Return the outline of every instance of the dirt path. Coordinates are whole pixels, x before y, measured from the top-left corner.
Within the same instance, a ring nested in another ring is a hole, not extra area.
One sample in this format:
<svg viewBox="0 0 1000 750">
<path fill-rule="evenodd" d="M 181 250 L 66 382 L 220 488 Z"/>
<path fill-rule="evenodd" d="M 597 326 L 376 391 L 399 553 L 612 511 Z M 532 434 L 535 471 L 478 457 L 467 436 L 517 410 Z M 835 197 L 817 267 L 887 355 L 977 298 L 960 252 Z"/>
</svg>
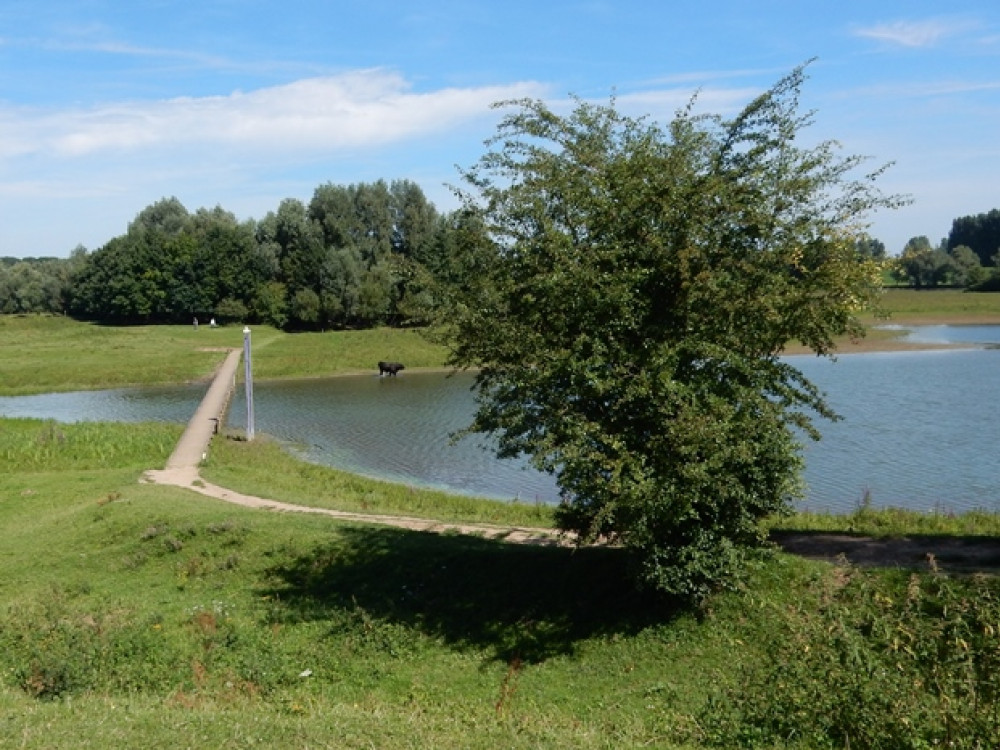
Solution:
<svg viewBox="0 0 1000 750">
<path fill-rule="evenodd" d="M 833 563 L 844 562 L 863 567 L 901 567 L 919 570 L 942 569 L 948 572 L 962 573 L 977 572 L 1000 573 L 1000 540 L 990 537 L 921 536 L 886 539 L 817 532 L 774 532 L 771 540 L 787 552 L 804 557 Z M 322 515 L 343 521 L 383 525 L 409 530 L 437 533 L 459 533 L 514 543 L 553 546 L 571 546 L 575 543 L 571 536 L 547 529 L 442 522 L 406 516 L 358 513 L 305 506 L 244 494 L 204 481 L 195 466 L 146 471 L 143 481 L 185 488 L 213 499 L 261 510 Z"/>
<path fill-rule="evenodd" d="M 919 570 L 942 570 L 949 573 L 1000 573 L 1000 539 L 993 537 L 972 537 L 933 535 L 918 535 L 894 538 L 878 538 L 829 533 L 788 531 L 772 533 L 772 540 L 787 552 L 808 558 L 837 563 L 845 561 L 861 567 L 898 567 Z"/>
<path fill-rule="evenodd" d="M 444 533 L 459 533 L 523 544 L 570 546 L 572 542 L 567 536 L 553 530 L 523 527 L 508 527 L 480 524 L 468 524 L 450 523 L 405 516 L 348 512 L 295 504 L 245 494 L 203 481 L 195 467 L 175 467 L 160 471 L 156 470 L 147 471 L 143 476 L 143 481 L 182 487 L 215 499 L 251 508 L 282 512 L 294 512 L 328 516 L 339 520 L 383 525 L 410 530 Z"/>
</svg>

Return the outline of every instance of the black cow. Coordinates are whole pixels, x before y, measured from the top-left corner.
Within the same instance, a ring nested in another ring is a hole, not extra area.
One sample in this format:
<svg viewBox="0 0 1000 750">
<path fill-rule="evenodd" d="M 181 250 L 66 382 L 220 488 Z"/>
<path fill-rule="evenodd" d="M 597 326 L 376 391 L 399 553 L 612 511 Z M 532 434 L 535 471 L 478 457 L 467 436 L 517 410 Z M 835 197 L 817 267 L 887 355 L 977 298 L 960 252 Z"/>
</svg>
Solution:
<svg viewBox="0 0 1000 750">
<path fill-rule="evenodd" d="M 404 365 L 400 363 L 380 361 L 378 364 L 380 377 L 386 374 L 392 376 L 396 376 L 399 371 L 405 369 Z"/>
</svg>

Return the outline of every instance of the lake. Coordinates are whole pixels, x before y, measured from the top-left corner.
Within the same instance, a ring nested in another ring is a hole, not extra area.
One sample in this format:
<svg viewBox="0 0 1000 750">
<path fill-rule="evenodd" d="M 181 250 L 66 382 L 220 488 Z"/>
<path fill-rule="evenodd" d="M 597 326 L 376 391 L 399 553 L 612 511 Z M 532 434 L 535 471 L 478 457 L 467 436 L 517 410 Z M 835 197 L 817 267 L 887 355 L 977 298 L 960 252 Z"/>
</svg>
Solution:
<svg viewBox="0 0 1000 750">
<path fill-rule="evenodd" d="M 788 358 L 826 393 L 831 404 L 845 419 L 836 423 L 817 421 L 824 440 L 804 445 L 809 496 L 799 507 L 838 513 L 849 512 L 867 495 L 875 507 L 897 506 L 923 510 L 960 511 L 978 507 L 1000 511 L 1000 474 L 996 471 L 1000 415 L 1000 348 L 845 355 L 834 361 L 805 355 Z M 523 461 L 499 461 L 488 451 L 489 439 L 477 435 L 452 444 L 449 435 L 467 424 L 473 410 L 472 375 L 405 372 L 393 379 L 370 375 L 294 381 L 259 381 L 254 384 L 256 430 L 282 440 L 300 458 L 376 477 L 468 494 L 532 502 L 554 503 L 559 495 L 551 477 L 536 472 Z M 0 398 L 0 415 L 49 418 L 68 422 L 86 420 L 187 422 L 204 392 L 205 385 L 115 390 Z M 1000 326 L 933 326 L 915 328 L 907 335 L 914 341 L 1000 343 Z M 245 427 L 244 395 L 237 393 L 227 423 L 236 428 Z"/>
</svg>

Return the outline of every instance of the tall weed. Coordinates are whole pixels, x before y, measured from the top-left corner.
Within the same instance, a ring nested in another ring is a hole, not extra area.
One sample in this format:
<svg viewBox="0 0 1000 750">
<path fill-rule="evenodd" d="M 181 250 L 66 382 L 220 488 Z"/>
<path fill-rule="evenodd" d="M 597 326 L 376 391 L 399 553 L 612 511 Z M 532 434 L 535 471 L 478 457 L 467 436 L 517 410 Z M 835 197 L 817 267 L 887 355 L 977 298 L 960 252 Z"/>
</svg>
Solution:
<svg viewBox="0 0 1000 750">
<path fill-rule="evenodd" d="M 173 449 L 183 429 L 182 425 L 152 423 L 136 424 L 85 422 L 66 424 L 50 420 L 0 418 L 0 473 L 79 470 L 118 468 L 149 468 L 162 465 Z"/>
<path fill-rule="evenodd" d="M 875 573 L 851 569 L 837 572 L 838 583 L 816 609 L 805 607 L 789 614 L 781 631 L 775 633 L 773 661 L 745 669 L 738 686 L 719 691 L 708 703 L 700 719 L 710 743 L 719 747 L 772 747 L 779 743 L 814 748 L 991 748 L 1000 747 L 1000 581 L 990 577 L 951 578 L 937 571 L 921 574 Z"/>
</svg>

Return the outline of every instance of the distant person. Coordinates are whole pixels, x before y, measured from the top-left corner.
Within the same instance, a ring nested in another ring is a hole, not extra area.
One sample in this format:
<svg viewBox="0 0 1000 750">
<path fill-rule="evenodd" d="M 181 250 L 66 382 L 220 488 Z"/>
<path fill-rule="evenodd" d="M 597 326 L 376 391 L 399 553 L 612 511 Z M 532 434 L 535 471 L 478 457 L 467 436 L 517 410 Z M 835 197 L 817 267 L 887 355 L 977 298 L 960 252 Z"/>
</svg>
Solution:
<svg viewBox="0 0 1000 750">
<path fill-rule="evenodd" d="M 193 329 L 196 330 L 198 329 L 198 325 L 199 325 L 197 317 L 196 316 L 193 320 Z"/>
<path fill-rule="evenodd" d="M 217 326 L 215 318 L 213 316 L 210 321 L 210 327 L 212 328 L 216 328 Z"/>
</svg>

